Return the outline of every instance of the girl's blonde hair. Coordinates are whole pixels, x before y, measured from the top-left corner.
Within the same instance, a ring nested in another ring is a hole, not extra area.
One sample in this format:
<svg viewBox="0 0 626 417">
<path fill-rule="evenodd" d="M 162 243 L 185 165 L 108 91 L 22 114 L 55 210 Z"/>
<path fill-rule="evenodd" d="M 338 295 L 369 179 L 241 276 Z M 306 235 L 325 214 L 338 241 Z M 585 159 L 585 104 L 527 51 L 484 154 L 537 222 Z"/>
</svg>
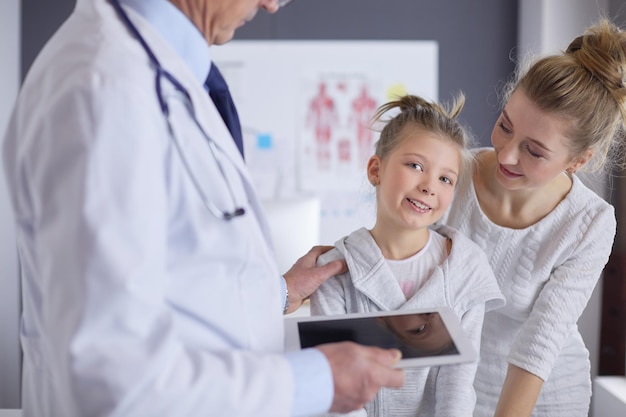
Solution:
<svg viewBox="0 0 626 417">
<path fill-rule="evenodd" d="M 381 122 L 385 123 L 375 147 L 375 154 L 383 161 L 402 139 L 400 134 L 403 129 L 410 125 L 429 131 L 439 136 L 444 140 L 448 140 L 458 147 L 462 162 L 459 174 L 458 184 L 468 181 L 471 174 L 474 160 L 469 148 L 470 148 L 471 137 L 466 129 L 457 118 L 465 104 L 465 97 L 463 93 L 459 93 L 453 100 L 452 104 L 448 107 L 439 103 L 428 101 L 421 97 L 414 95 L 408 95 L 402 96 L 379 107 L 373 119 L 373 125 Z M 394 116 L 387 120 L 383 120 L 383 115 L 393 110 L 399 110 Z"/>
</svg>

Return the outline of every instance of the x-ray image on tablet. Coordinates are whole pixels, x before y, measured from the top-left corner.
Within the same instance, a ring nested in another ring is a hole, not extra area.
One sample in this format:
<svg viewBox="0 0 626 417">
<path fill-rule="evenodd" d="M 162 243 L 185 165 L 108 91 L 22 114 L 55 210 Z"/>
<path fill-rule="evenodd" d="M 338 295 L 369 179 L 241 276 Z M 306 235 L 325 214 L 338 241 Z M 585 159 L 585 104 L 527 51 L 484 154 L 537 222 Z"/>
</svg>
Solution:
<svg viewBox="0 0 626 417">
<path fill-rule="evenodd" d="M 286 341 L 285 346 L 287 350 L 302 349 L 328 343 L 348 341 L 370 346 L 377 346 L 383 348 L 396 348 L 402 352 L 402 361 L 397 365 L 401 367 L 418 366 L 430 366 L 475 361 L 477 356 L 452 309 L 442 307 L 424 310 L 365 313 L 356 313 L 340 315 L 286 318 Z"/>
</svg>

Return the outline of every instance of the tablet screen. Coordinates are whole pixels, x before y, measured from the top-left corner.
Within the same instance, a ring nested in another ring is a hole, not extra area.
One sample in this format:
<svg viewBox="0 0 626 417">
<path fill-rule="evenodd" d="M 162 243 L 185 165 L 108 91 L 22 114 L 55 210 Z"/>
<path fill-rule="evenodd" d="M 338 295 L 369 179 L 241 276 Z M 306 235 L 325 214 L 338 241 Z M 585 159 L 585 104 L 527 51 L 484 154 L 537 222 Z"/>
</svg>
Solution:
<svg viewBox="0 0 626 417">
<path fill-rule="evenodd" d="M 402 314 L 371 317 L 314 321 L 303 321 L 298 323 L 301 348 L 312 347 L 320 344 L 344 341 L 352 341 L 360 344 L 385 348 L 395 348 L 401 351 L 404 359 L 438 355 L 451 355 L 460 354 L 441 316 L 437 311 L 426 313 Z"/>
<path fill-rule="evenodd" d="M 469 362 L 477 360 L 477 354 L 469 337 L 465 334 L 454 311 L 448 307 L 436 307 L 424 309 L 341 314 L 337 315 L 299 317 L 285 318 L 285 347 L 287 351 L 314 347 L 321 344 L 350 341 L 363 345 L 399 349 L 402 353 L 402 359 L 396 367 L 431 366 Z"/>
</svg>

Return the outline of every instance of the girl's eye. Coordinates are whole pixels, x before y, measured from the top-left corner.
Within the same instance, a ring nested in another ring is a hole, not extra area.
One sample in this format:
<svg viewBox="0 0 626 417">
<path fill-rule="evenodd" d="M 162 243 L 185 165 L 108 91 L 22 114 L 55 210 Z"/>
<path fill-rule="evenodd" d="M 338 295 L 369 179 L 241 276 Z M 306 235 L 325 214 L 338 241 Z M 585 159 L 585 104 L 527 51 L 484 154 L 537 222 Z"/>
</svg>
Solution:
<svg viewBox="0 0 626 417">
<path fill-rule="evenodd" d="M 418 163 L 410 163 L 407 165 L 413 169 L 418 170 L 418 171 L 423 172 L 424 170 L 422 165 Z"/>
<path fill-rule="evenodd" d="M 453 185 L 453 180 L 448 177 L 440 177 L 440 180 L 445 183 L 451 185 Z"/>
<path fill-rule="evenodd" d="M 543 155 L 532 150 L 532 148 L 528 145 L 526 145 L 526 148 L 528 152 L 532 157 L 537 158 L 542 158 L 543 156 Z"/>
<path fill-rule="evenodd" d="M 501 129 L 503 131 L 508 134 L 509 134 L 513 131 L 512 130 L 505 126 L 503 122 L 501 120 L 498 124 L 498 125 Z"/>
</svg>

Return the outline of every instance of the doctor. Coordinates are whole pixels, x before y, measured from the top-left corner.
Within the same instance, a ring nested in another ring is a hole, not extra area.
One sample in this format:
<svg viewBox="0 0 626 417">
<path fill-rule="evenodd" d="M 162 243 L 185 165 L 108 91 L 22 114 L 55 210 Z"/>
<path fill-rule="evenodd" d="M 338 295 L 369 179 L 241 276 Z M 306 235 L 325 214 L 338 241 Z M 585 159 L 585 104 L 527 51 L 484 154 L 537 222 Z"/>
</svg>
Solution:
<svg viewBox="0 0 626 417">
<path fill-rule="evenodd" d="M 240 153 L 203 86 L 211 64 L 209 46 L 224 44 L 260 7 L 273 14 L 278 8 L 277 0 L 101 0 L 78 0 L 76 9 L 40 53 L 23 85 L 4 140 L 4 160 L 16 221 L 23 299 L 21 338 L 24 353 L 23 382 L 24 417 L 155 416 L 275 417 L 316 414 L 330 410 L 344 412 L 361 407 L 382 386 L 399 387 L 404 375 L 392 367 L 400 353 L 350 344 L 334 344 L 287 354 L 283 353 L 283 311 L 292 311 L 327 278 L 339 272 L 341 264 L 315 269 L 315 259 L 325 248 L 315 248 L 282 277 L 276 266 L 266 224 Z"/>
</svg>

